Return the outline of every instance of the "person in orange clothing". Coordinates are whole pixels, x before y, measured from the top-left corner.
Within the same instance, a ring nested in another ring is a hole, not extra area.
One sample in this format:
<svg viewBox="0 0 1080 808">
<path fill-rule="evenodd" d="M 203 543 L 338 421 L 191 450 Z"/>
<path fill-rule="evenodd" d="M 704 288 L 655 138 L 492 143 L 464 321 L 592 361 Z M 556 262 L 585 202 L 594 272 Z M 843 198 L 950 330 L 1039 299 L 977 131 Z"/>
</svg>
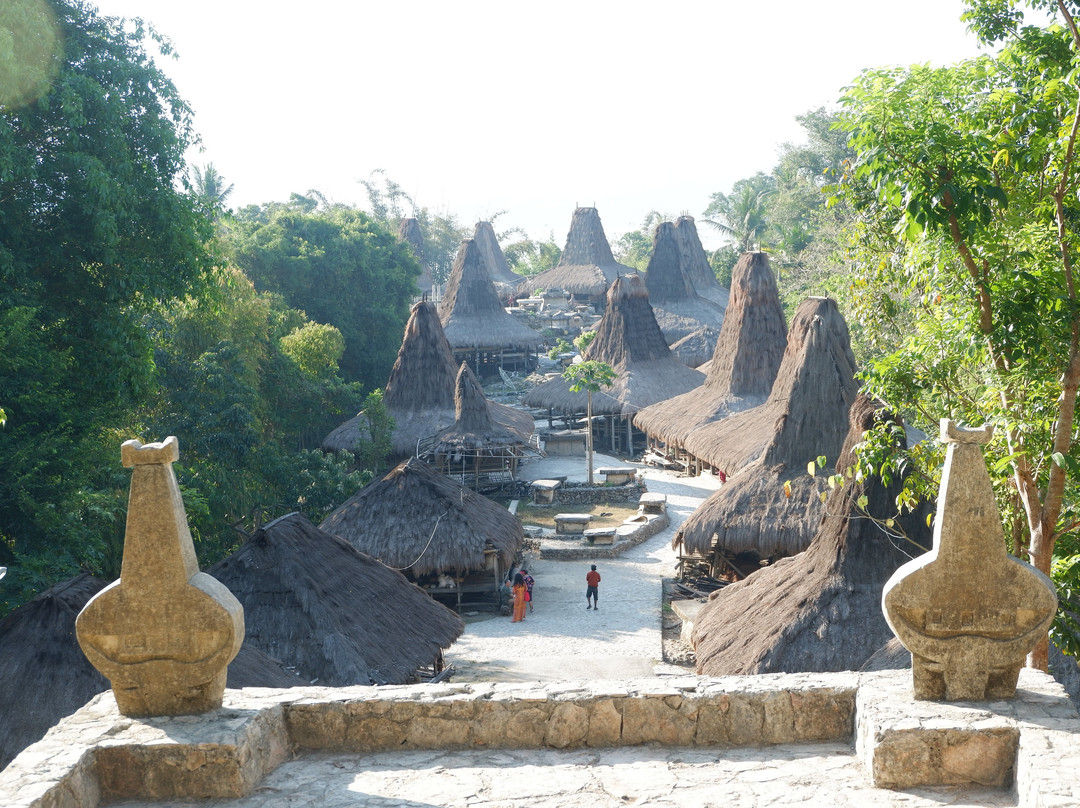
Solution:
<svg viewBox="0 0 1080 808">
<path fill-rule="evenodd" d="M 595 563 L 586 576 L 587 588 L 586 595 L 588 604 L 587 609 L 593 609 L 598 610 L 598 586 L 601 580 L 601 577 L 597 570 Z"/>
<path fill-rule="evenodd" d="M 525 618 L 527 599 L 527 588 L 523 574 L 519 572 L 514 575 L 512 587 L 513 599 L 513 613 L 512 622 L 522 622 Z"/>
</svg>

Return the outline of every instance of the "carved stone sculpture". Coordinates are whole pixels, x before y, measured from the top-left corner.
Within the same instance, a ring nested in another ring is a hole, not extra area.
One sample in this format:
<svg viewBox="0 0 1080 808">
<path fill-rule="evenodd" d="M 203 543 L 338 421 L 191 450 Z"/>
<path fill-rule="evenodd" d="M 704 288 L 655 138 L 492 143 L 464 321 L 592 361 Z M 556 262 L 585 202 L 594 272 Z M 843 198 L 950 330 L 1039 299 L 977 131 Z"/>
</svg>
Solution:
<svg viewBox="0 0 1080 808">
<path fill-rule="evenodd" d="M 122 465 L 134 468 L 130 490 L 121 578 L 104 589 L 87 604 L 76 620 L 77 640 L 90 661 L 110 681 L 120 713 L 134 717 L 195 714 L 221 707 L 228 663 L 236 656 L 244 637 L 243 607 L 224 585 L 199 570 L 183 504 L 172 466 L 179 456 L 176 437 L 168 437 L 164 442 L 144 445 L 132 439 L 121 446 Z"/>
<path fill-rule="evenodd" d="M 888 623 L 912 656 L 914 698 L 924 700 L 994 700 L 1014 697 L 1019 670 L 1026 655 L 1046 632 L 1056 611 L 1057 600 L 1053 583 L 1035 568 L 1007 554 L 999 514 L 981 448 L 993 435 L 992 427 L 965 429 L 944 418 L 941 423 L 941 439 L 949 445 L 940 487 L 932 551 L 901 566 L 884 587 L 883 606 Z"/>
</svg>

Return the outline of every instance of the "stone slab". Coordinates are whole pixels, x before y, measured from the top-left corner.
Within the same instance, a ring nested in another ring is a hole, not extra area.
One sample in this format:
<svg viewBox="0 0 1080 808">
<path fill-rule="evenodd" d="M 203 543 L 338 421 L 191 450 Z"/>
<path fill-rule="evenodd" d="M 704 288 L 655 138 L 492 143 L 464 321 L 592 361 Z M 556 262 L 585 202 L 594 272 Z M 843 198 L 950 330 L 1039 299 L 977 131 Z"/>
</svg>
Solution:
<svg viewBox="0 0 1080 808">
<path fill-rule="evenodd" d="M 556 533 L 562 535 L 582 535 L 593 517 L 589 514 L 562 513 L 555 516 Z"/>
<path fill-rule="evenodd" d="M 705 604 L 699 600 L 691 599 L 671 600 L 671 607 L 673 612 L 679 617 L 682 622 L 680 637 L 683 641 L 689 643 L 694 628 L 694 624 L 697 619 L 701 609 Z"/>
</svg>

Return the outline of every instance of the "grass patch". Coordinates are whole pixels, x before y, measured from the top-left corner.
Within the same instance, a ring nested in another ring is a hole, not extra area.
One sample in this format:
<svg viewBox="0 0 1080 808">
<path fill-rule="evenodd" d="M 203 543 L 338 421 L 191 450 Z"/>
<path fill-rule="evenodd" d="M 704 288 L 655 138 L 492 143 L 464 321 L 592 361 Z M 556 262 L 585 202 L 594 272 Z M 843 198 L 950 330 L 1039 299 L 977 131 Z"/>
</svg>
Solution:
<svg viewBox="0 0 1080 808">
<path fill-rule="evenodd" d="M 590 528 L 619 526 L 626 518 L 637 515 L 637 504 L 624 502 L 587 504 L 557 503 L 553 505 L 539 505 L 519 501 L 517 515 L 523 525 L 535 525 L 551 529 L 555 528 L 554 515 L 561 513 L 590 513 L 593 517 L 590 523 Z"/>
</svg>

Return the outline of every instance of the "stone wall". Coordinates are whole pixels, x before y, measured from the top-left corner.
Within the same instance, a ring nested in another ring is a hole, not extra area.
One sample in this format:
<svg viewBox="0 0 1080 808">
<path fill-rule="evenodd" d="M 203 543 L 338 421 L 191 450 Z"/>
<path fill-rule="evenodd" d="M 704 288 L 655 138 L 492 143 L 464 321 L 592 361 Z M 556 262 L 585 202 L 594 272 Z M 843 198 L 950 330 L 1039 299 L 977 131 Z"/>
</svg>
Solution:
<svg viewBox="0 0 1080 808">
<path fill-rule="evenodd" d="M 636 502 L 647 490 L 643 482 L 634 482 L 616 486 L 593 485 L 589 486 L 584 483 L 564 482 L 560 487 L 556 489 L 554 501 L 556 505 L 591 504 L 610 502 Z"/>
</svg>

